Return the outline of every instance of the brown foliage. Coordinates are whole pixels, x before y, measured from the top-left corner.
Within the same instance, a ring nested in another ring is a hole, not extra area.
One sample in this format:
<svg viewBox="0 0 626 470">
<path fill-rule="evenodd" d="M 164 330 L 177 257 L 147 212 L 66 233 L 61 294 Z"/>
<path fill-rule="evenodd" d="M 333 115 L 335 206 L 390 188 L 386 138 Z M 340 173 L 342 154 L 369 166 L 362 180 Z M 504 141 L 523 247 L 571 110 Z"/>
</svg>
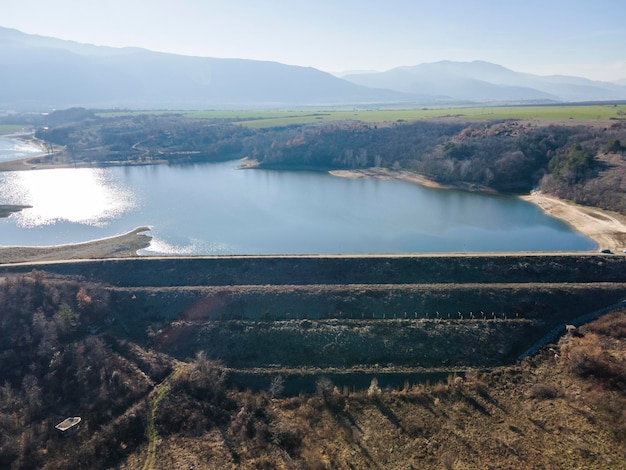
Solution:
<svg viewBox="0 0 626 470">
<path fill-rule="evenodd" d="M 572 372 L 583 378 L 588 378 L 592 377 L 601 381 L 608 386 L 626 393 L 626 369 L 623 362 L 607 353 L 602 346 L 597 344 L 593 345 L 571 346 L 567 351 L 569 360 L 568 362 Z"/>
<path fill-rule="evenodd" d="M 583 331 L 593 332 L 594 333 L 612 338 L 619 339 L 626 338 L 626 309 L 620 311 L 614 312 L 603 316 L 599 319 L 590 324 L 585 326 Z"/>
<path fill-rule="evenodd" d="M 534 385 L 531 389 L 529 394 L 531 398 L 540 399 L 553 399 L 562 396 L 562 392 L 555 384 L 545 383 L 539 383 Z"/>
<path fill-rule="evenodd" d="M 563 349 L 570 370 L 577 375 L 584 378 L 594 378 L 606 386 L 626 394 L 626 367 L 625 358 L 613 352 L 616 348 L 618 343 L 626 336 L 626 311 L 622 310 L 605 315 L 589 325 L 584 326 L 581 330 L 584 336 L 577 341 L 567 343 Z"/>
<path fill-rule="evenodd" d="M 519 468 L 564 468 L 574 466 L 611 469 L 626 453 L 626 392 L 624 386 L 624 311 L 608 315 L 580 329 L 582 336 L 563 339 L 560 357 L 537 357 L 519 366 L 457 375 L 451 373 L 447 381 L 434 385 L 406 383 L 400 390 L 389 390 L 372 381 L 369 391 L 341 390 L 320 373 L 315 394 L 278 399 L 279 382 L 268 393 L 237 390 L 230 382 L 226 369 L 200 352 L 184 365 L 144 350 L 135 344 L 115 338 L 113 329 L 105 335 L 90 335 L 85 327 L 85 317 L 96 318 L 96 299 L 102 298 L 94 286 L 55 283 L 42 277 L 29 276 L 0 285 L 0 294 L 6 302 L 0 312 L 0 326 L 10 337 L 0 337 L 5 350 L 0 358 L 4 382 L 0 384 L 0 468 L 96 468 L 110 468 L 140 461 L 146 440 L 148 407 L 153 403 L 159 456 L 167 454 L 172 468 L 180 468 L 187 452 L 204 448 L 195 461 L 209 468 Z M 54 319 L 62 303 L 80 314 L 69 341 L 60 340 L 60 324 Z M 81 415 L 85 426 L 72 438 L 60 438 L 53 426 L 68 415 Z M 10 300 L 13 294 L 25 294 L 26 304 Z M 89 296 L 93 302 L 79 307 L 79 296 Z M 179 371 L 154 388 L 169 370 Z"/>
</svg>

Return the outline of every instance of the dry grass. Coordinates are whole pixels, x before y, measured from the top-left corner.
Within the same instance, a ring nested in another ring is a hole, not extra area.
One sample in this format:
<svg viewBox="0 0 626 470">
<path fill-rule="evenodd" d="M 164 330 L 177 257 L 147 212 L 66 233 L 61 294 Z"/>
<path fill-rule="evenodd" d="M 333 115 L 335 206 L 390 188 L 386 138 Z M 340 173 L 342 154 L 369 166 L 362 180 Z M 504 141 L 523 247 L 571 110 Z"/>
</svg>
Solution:
<svg viewBox="0 0 626 470">
<path fill-rule="evenodd" d="M 521 364 L 484 371 L 474 369 L 463 376 L 452 374 L 438 384 L 406 384 L 390 390 L 375 380 L 358 390 L 337 386 L 332 375 L 319 375 L 315 392 L 280 399 L 277 387 L 259 392 L 239 389 L 229 381 L 229 370 L 200 352 L 184 364 L 115 337 L 114 328 L 94 336 L 84 328 L 55 341 L 47 340 L 63 353 L 55 354 L 47 348 L 32 347 L 32 358 L 22 351 L 22 363 L 15 360 L 20 350 L 9 342 L 27 336 L 43 341 L 55 318 L 58 302 L 74 302 L 79 321 L 93 323 L 98 316 L 94 306 L 105 295 L 94 286 L 64 285 L 47 280 L 36 271 L 19 282 L 5 281 L 3 306 L 6 350 L 2 356 L 7 383 L 0 385 L 0 468 L 139 468 L 146 462 L 160 468 L 216 468 L 320 469 L 367 468 L 403 469 L 414 468 L 551 468 L 620 469 L 626 459 L 626 310 L 613 312 L 567 336 Z M 71 412 L 83 417 L 84 427 L 72 438 L 60 438 L 53 425 Z M 27 318 L 24 307 L 39 298 L 44 308 L 55 294 L 56 298 L 48 320 L 40 312 Z"/>
<path fill-rule="evenodd" d="M 453 376 L 441 384 L 406 386 L 396 390 L 379 390 L 375 383 L 367 390 L 352 392 L 337 389 L 328 379 L 322 379 L 315 394 L 279 399 L 260 393 L 226 391 L 223 414 L 210 416 L 201 401 L 186 400 L 191 409 L 185 420 L 201 419 L 204 424 L 193 432 L 162 434 L 157 459 L 172 468 L 191 465 L 197 468 L 340 468 L 384 468 L 388 469 L 429 468 L 469 469 L 480 468 L 551 468 L 620 469 L 626 457 L 626 393 L 620 386 L 620 371 L 626 370 L 626 348 L 619 331 L 626 322 L 626 313 L 618 312 L 580 329 L 581 336 L 564 338 L 556 347 L 559 356 L 548 350 L 518 366 L 499 369 L 488 373 L 475 371 L 462 378 Z M 178 406 L 177 413 L 186 408 Z"/>
</svg>

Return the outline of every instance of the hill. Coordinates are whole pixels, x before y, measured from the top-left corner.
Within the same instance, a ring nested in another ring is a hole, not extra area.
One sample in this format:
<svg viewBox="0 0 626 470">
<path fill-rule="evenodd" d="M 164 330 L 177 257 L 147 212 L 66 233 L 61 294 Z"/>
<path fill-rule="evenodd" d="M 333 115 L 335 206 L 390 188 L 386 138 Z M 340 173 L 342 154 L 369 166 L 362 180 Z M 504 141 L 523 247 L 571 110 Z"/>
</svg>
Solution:
<svg viewBox="0 0 626 470">
<path fill-rule="evenodd" d="M 331 258 L 304 257 L 278 258 L 137 259 L 3 266 L 0 281 L 0 418 L 0 468 L 342 468 L 619 468 L 626 455 L 625 311 L 622 302 L 609 313 L 540 350 L 539 356 L 517 362 L 517 354 L 554 326 L 557 335 L 565 332 L 562 322 L 624 298 L 624 257 L 596 255 L 574 256 Z M 64 435 L 54 426 L 72 416 L 81 417 L 79 431 Z M 401 313 L 414 304 L 420 316 L 407 318 Z M 496 308 L 496 317 L 479 315 L 482 306 Z M 462 317 L 444 315 L 461 308 Z"/>
<path fill-rule="evenodd" d="M 480 61 L 466 62 L 440 61 L 412 66 L 398 67 L 385 72 L 353 74 L 342 77 L 358 85 L 383 88 L 410 93 L 418 93 L 436 96 L 440 102 L 465 100 L 477 102 L 538 102 L 573 102 L 607 100 L 626 100 L 626 87 L 615 83 L 594 81 L 578 77 L 564 76 L 541 76 L 516 72 L 496 64 Z"/>
<path fill-rule="evenodd" d="M 114 48 L 89 45 L 22 33 L 16 30 L 0 27 L 0 108 L 24 110 L 42 110 L 80 106 L 108 108 L 127 107 L 138 109 L 203 109 L 215 107 L 239 108 L 284 106 L 291 105 L 371 103 L 409 101 L 413 98 L 410 94 L 386 90 L 377 90 L 357 85 L 311 67 L 301 67 L 263 61 L 193 57 L 162 53 L 136 48 Z"/>
</svg>

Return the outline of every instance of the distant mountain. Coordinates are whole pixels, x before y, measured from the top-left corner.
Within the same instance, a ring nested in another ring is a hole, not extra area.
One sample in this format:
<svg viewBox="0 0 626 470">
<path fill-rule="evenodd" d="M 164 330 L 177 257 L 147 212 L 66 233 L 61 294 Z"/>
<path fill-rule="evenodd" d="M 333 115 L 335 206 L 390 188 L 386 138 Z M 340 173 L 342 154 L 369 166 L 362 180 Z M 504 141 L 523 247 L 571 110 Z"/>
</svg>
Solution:
<svg viewBox="0 0 626 470">
<path fill-rule="evenodd" d="M 359 85 L 384 88 L 409 93 L 417 93 L 435 95 L 452 101 L 465 100 L 477 101 L 538 102 L 558 101 L 565 102 L 608 100 L 626 100 L 626 87 L 615 83 L 588 80 L 583 78 L 566 76 L 541 76 L 516 72 L 498 65 L 482 61 L 465 62 L 441 61 L 413 66 L 395 68 L 385 72 L 344 75 L 343 78 Z"/>
<path fill-rule="evenodd" d="M 115 48 L 90 45 L 22 33 L 16 30 L 0 27 L 0 108 L 17 109 L 44 109 L 50 107 L 63 108 L 72 106 L 189 109 L 198 109 L 214 107 L 249 107 L 322 104 L 364 104 L 414 101 L 414 95 L 395 91 L 374 89 L 354 84 L 313 68 L 291 66 L 273 62 L 233 59 L 201 58 L 154 52 L 136 48 Z"/>
<path fill-rule="evenodd" d="M 393 69 L 386 72 L 353 73 L 340 78 L 316 69 L 263 61 L 193 57 L 155 52 L 138 48 L 116 48 L 92 45 L 23 33 L 17 30 L 0 27 L 0 109 L 43 110 L 76 106 L 105 108 L 172 109 L 243 108 L 303 105 L 348 105 L 464 103 L 535 103 L 614 100 L 626 99 L 626 85 L 562 76 L 539 76 L 515 72 L 499 65 L 480 61 L 468 62 L 443 61 Z"/>
</svg>

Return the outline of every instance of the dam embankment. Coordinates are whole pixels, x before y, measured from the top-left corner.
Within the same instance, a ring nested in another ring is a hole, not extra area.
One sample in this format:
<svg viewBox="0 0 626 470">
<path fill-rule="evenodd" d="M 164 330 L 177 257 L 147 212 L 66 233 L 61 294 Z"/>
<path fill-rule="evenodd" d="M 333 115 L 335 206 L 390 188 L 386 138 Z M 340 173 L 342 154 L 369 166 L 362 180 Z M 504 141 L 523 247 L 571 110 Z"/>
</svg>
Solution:
<svg viewBox="0 0 626 470">
<path fill-rule="evenodd" d="M 33 269 L 39 269 L 58 274 L 76 276 L 84 280 L 108 283 L 113 286 L 130 287 L 215 286 L 254 285 L 417 284 L 512 283 L 573 283 L 626 282 L 626 256 L 590 254 L 501 254 L 447 255 L 298 256 L 229 256 L 207 257 L 151 257 L 78 261 L 0 265 L 0 272 L 27 272 Z"/>
<path fill-rule="evenodd" d="M 266 370 L 333 368 L 418 368 L 493 367 L 511 363 L 549 331 L 576 318 L 626 299 L 626 256 L 615 255 L 578 254 L 502 255 L 343 256 L 221 257 L 115 259 L 0 266 L 0 274 L 28 273 L 35 269 L 45 271 L 50 279 L 57 277 L 104 286 L 111 300 L 104 331 L 112 328 L 132 340 L 181 359 L 192 358 L 199 349 L 230 367 L 241 370 Z"/>
</svg>

